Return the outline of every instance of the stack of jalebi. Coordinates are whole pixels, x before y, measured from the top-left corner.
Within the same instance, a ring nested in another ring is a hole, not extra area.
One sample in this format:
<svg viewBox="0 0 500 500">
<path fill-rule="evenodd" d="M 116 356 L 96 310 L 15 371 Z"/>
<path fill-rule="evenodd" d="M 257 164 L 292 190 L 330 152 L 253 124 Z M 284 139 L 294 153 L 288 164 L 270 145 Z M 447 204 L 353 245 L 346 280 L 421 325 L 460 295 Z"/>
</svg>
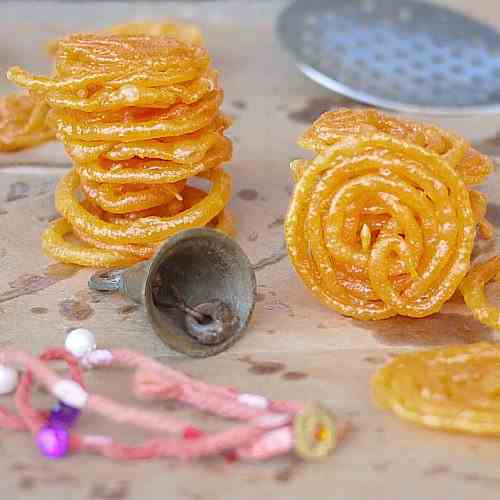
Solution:
<svg viewBox="0 0 500 500">
<path fill-rule="evenodd" d="M 479 183 L 493 170 L 491 161 L 476 151 L 462 138 L 431 125 L 417 123 L 388 116 L 376 110 L 340 110 L 322 115 L 299 141 L 300 145 L 317 153 L 315 160 L 295 160 L 291 165 L 296 185 L 286 221 L 286 238 L 292 263 L 304 282 L 322 302 L 341 313 L 358 319 L 377 320 L 398 314 L 413 317 L 423 317 L 439 311 L 444 303 L 454 294 L 468 272 L 477 226 L 482 237 L 491 237 L 493 229 L 485 219 L 486 199 L 481 193 L 468 189 L 468 185 Z"/>
<path fill-rule="evenodd" d="M 43 246 L 46 253 L 62 261 L 88 266 L 105 267 L 128 265 L 151 256 L 162 241 L 185 228 L 212 225 L 226 231 L 231 231 L 231 221 L 224 209 L 230 198 L 231 179 L 218 167 L 231 158 L 231 142 L 222 134 L 229 124 L 219 110 L 223 95 L 218 83 L 217 74 L 210 66 L 210 59 L 205 49 L 167 37 L 79 34 L 60 41 L 54 78 L 35 76 L 17 67 L 9 70 L 8 77 L 51 107 L 48 119 L 74 162 L 74 167 L 60 182 L 55 195 L 56 208 L 64 217 L 53 223 L 43 235 Z M 193 176 L 204 178 L 212 184 L 209 193 L 186 183 Z M 73 232 L 80 242 L 64 239 Z M 82 200 L 77 193 L 81 187 Z"/>
<path fill-rule="evenodd" d="M 22 95 L 10 94 L 0 98 L 0 152 L 13 151 L 33 147 L 47 141 L 54 139 L 54 133 L 47 125 L 45 120 L 48 109 L 46 103 L 40 103 L 30 95 Z M 161 22 L 146 21 L 138 22 L 132 22 L 111 27 L 103 32 L 119 35 L 134 35 L 169 36 L 194 45 L 203 46 L 203 34 L 197 25 L 166 20 Z M 56 54 L 59 40 L 49 43 L 48 49 L 51 54 Z"/>
<path fill-rule="evenodd" d="M 45 121 L 47 107 L 45 103 L 39 103 L 32 97 L 28 95 L 20 95 L 13 94 L 0 97 L 0 152 L 14 151 L 37 145 L 53 138 L 54 134 L 47 125 Z"/>
<path fill-rule="evenodd" d="M 500 436 L 500 348 L 496 345 L 485 343 L 446 347 L 433 350 L 400 355 L 378 371 L 373 380 L 373 391 L 377 403 L 386 409 L 390 409 L 401 418 L 436 429 Z"/>
</svg>

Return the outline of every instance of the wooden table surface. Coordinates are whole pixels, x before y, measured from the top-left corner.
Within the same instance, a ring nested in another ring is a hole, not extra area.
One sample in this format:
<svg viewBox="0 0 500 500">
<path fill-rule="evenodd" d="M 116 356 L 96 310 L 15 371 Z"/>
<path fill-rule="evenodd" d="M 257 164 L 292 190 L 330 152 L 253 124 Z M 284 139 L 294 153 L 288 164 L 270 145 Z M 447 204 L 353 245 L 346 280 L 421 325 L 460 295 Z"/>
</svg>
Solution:
<svg viewBox="0 0 500 500">
<path fill-rule="evenodd" d="M 347 319 L 323 307 L 307 292 L 293 272 L 283 248 L 282 224 L 292 186 L 287 162 L 301 153 L 294 141 L 315 117 L 331 107 L 356 104 L 326 91 L 302 76 L 279 48 L 273 34 L 273 23 L 284 2 L 49 2 L 31 2 L 2 2 L 0 13 L 0 70 L 15 64 L 48 73 L 51 61 L 42 48 L 47 40 L 72 31 L 92 30 L 133 19 L 176 17 L 194 20 L 202 25 L 217 68 L 221 69 L 225 91 L 224 110 L 236 119 L 231 131 L 236 153 L 228 168 L 234 176 L 235 189 L 232 204 L 238 225 L 238 240 L 253 262 L 265 262 L 257 274 L 259 289 L 256 311 L 245 337 L 230 350 L 209 360 L 190 360 L 172 353 L 153 335 L 142 310 L 118 295 L 98 295 L 86 290 L 90 271 L 54 263 L 41 254 L 39 240 L 45 225 L 55 216 L 53 193 L 56 182 L 70 164 L 60 145 L 54 143 L 22 153 L 0 154 L 0 348 L 21 346 L 37 352 L 50 345 L 61 345 L 68 330 L 80 326 L 94 330 L 100 347 L 124 347 L 141 350 L 209 382 L 233 384 L 243 390 L 281 398 L 322 401 L 352 424 L 352 431 L 333 456 L 321 464 L 304 463 L 290 457 L 258 465 L 211 460 L 193 464 L 181 464 L 165 460 L 122 464 L 87 455 L 72 456 L 56 463 L 42 459 L 27 435 L 0 431 L 1 498 L 10 499 L 157 499 L 208 500 L 274 498 L 403 499 L 498 499 L 500 482 L 498 440 L 438 433 L 415 427 L 377 409 L 372 402 L 369 381 L 377 367 L 398 351 L 445 344 L 497 339 L 499 335 L 475 321 L 458 296 L 449 302 L 440 314 L 416 320 L 398 318 L 369 324 Z M 485 152 L 500 156 L 500 117 L 473 117 L 435 120 L 466 135 Z M 127 400 L 122 387 L 128 374 L 98 371 L 87 374 L 91 388 Z M 444 1 L 500 27 L 500 4 L 491 0 Z M 113 436 L 142 434 L 84 415 L 80 425 L 97 433 L 110 432 Z M 483 189 L 491 195 L 489 214 L 497 229 L 500 225 L 499 176 L 494 174 Z M 475 256 L 495 253 L 496 241 L 478 245 Z M 165 410 L 199 419 L 185 408 L 164 404 Z M 9 91 L 13 88 L 2 78 L 0 91 Z M 500 298 L 500 289 L 491 292 Z"/>
</svg>

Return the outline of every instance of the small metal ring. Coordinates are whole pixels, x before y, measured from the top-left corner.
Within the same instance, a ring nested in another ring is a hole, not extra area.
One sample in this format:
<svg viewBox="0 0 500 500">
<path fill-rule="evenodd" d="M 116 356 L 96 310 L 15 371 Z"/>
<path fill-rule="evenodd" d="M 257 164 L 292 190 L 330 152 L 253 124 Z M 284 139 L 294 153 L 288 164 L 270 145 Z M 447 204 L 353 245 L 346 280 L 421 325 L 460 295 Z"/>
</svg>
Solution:
<svg viewBox="0 0 500 500">
<path fill-rule="evenodd" d="M 88 285 L 90 289 L 99 291 L 103 292 L 112 291 L 116 291 L 120 290 L 122 284 L 123 276 L 123 269 L 111 269 L 109 270 L 105 270 L 99 271 L 95 273 L 91 276 L 89 280 Z"/>
</svg>

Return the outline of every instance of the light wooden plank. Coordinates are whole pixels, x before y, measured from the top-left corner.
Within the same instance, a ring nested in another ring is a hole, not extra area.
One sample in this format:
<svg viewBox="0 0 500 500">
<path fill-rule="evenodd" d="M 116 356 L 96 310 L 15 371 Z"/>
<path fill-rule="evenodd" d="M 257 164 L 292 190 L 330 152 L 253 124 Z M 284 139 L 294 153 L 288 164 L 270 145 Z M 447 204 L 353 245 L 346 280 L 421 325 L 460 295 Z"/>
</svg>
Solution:
<svg viewBox="0 0 500 500">
<path fill-rule="evenodd" d="M 477 323 L 457 296 L 440 314 L 422 320 L 394 319 L 378 323 L 363 323 L 344 318 L 322 307 L 303 287 L 283 253 L 282 223 L 292 186 L 287 162 L 301 154 L 294 140 L 320 112 L 337 105 L 352 105 L 351 101 L 330 94 L 300 75 L 273 38 L 273 21 L 285 2 L 76 2 L 3 2 L 0 23 L 0 70 L 17 63 L 38 71 L 48 71 L 50 60 L 41 53 L 42 42 L 68 31 L 89 30 L 132 19 L 173 15 L 201 22 L 216 65 L 222 73 L 226 97 L 224 109 L 236 119 L 231 134 L 235 142 L 235 156 L 228 168 L 234 176 L 235 188 L 232 208 L 238 220 L 238 240 L 254 262 L 269 263 L 258 271 L 259 300 L 251 326 L 243 339 L 228 352 L 212 359 L 192 361 L 171 353 L 150 330 L 143 312 L 118 295 L 100 295 L 87 292 L 88 271 L 52 265 L 40 252 L 39 239 L 48 219 L 54 216 L 53 186 L 69 162 L 57 143 L 0 158 L 0 347 L 18 345 L 37 352 L 47 346 L 61 344 L 68 329 L 81 325 L 95 331 L 100 347 L 129 347 L 158 357 L 210 382 L 225 383 L 277 397 L 323 401 L 354 425 L 351 435 L 325 464 L 313 465 L 285 459 L 262 465 L 207 463 L 189 465 L 166 462 L 119 464 L 88 456 L 73 457 L 54 464 L 41 459 L 28 436 L 0 431 L 1 449 L 2 495 L 6 498 L 98 499 L 175 498 L 186 500 L 280 498 L 405 499 L 435 498 L 498 499 L 498 441 L 435 433 L 410 426 L 376 409 L 370 398 L 369 380 L 377 366 L 393 352 L 447 343 L 498 339 L 498 335 Z M 436 120 L 467 135 L 482 147 L 500 158 L 500 140 L 494 138 L 500 128 L 497 117 Z M 94 389 L 123 397 L 123 374 L 95 372 L 88 376 Z M 500 9 L 495 2 L 460 0 L 452 3 L 500 26 Z M 493 175 L 485 189 L 491 196 L 492 223 L 500 227 L 499 176 Z M 98 433 L 117 429 L 90 416 L 83 419 L 82 427 Z M 477 253 L 484 256 L 496 251 L 496 242 L 481 245 Z M 292 381 L 289 372 L 302 373 Z M 0 89 L 5 92 L 9 87 L 3 80 Z M 275 362 L 271 370 L 261 363 Z M 500 288 L 492 292 L 500 299 Z"/>
</svg>

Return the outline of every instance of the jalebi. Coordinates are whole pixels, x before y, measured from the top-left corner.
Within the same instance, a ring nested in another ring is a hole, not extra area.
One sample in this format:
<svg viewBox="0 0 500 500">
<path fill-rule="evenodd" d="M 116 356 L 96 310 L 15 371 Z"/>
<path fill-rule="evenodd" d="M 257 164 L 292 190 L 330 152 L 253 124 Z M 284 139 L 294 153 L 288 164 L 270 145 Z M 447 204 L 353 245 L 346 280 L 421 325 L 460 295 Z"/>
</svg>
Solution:
<svg viewBox="0 0 500 500">
<path fill-rule="evenodd" d="M 166 19 L 160 22 L 148 21 L 135 21 L 113 26 L 105 29 L 101 32 L 117 35 L 138 35 L 161 36 L 168 36 L 193 45 L 203 46 L 204 42 L 202 33 L 198 25 L 172 20 Z M 49 42 L 48 49 L 51 54 L 55 54 L 57 51 L 59 40 Z"/>
<path fill-rule="evenodd" d="M 313 124 L 299 140 L 299 145 L 305 148 L 319 153 L 348 136 L 368 135 L 382 132 L 400 140 L 420 146 L 441 156 L 452 164 L 467 185 L 480 184 L 493 170 L 493 163 L 488 157 L 471 148 L 467 141 L 458 135 L 444 130 L 432 124 L 417 122 L 392 116 L 375 109 L 341 109 L 334 112 L 325 113 L 317 120 Z"/>
<path fill-rule="evenodd" d="M 435 127 L 392 118 L 374 110 L 363 111 L 342 110 L 324 114 L 300 140 L 300 144 L 318 153 L 314 160 L 295 160 L 291 165 L 296 184 L 285 225 L 288 250 L 294 267 L 306 285 L 324 303 L 340 313 L 359 319 L 373 320 L 386 318 L 397 314 L 413 317 L 423 317 L 439 311 L 444 303 L 454 294 L 468 271 L 477 225 L 483 237 L 491 237 L 491 227 L 485 219 L 486 199 L 477 191 L 468 191 L 466 184 L 482 180 L 492 169 L 490 160 L 470 148 L 465 140 Z"/>
<path fill-rule="evenodd" d="M 211 225 L 227 232 L 232 232 L 231 218 L 224 209 L 230 198 L 231 180 L 219 166 L 231 158 L 231 142 L 223 135 L 230 122 L 219 112 L 223 94 L 218 84 L 217 74 L 210 66 L 210 59 L 206 49 L 164 36 L 79 34 L 60 41 L 55 75 L 51 78 L 35 76 L 19 68 L 9 70 L 9 78 L 29 91 L 50 107 L 48 118 L 73 161 L 74 167 L 59 183 L 55 197 L 56 207 L 63 217 L 48 228 L 42 239 L 45 252 L 60 260 L 88 266 L 123 266 L 151 256 L 162 241 L 183 229 Z M 212 184 L 208 193 L 187 183 L 194 175 Z"/>
<path fill-rule="evenodd" d="M 44 103 L 39 103 L 32 97 L 28 95 L 22 95 L 10 94 L 0 98 L 0 152 L 14 151 L 25 148 L 35 146 L 53 138 L 55 133 L 47 126 L 45 120 L 47 105 Z"/>
<path fill-rule="evenodd" d="M 500 329 L 500 308 L 488 302 L 485 293 L 485 285 L 494 280 L 500 278 L 500 257 L 496 256 L 484 262 L 474 265 L 462 283 L 460 289 L 466 303 L 471 310 L 474 316 L 482 323 L 493 328 Z"/>
<path fill-rule="evenodd" d="M 198 100 L 203 96 L 217 87 L 217 72 L 208 70 L 207 74 L 191 82 L 174 85 L 167 89 L 161 88 L 141 88 L 124 86 L 118 89 L 104 89 L 94 92 L 89 100 L 86 96 L 62 92 L 53 92 L 45 97 L 45 102 L 38 103 L 34 96 L 12 94 L 0 97 L 0 152 L 13 151 L 33 147 L 55 138 L 55 133 L 46 122 L 47 106 L 84 111 L 114 110 L 127 106 L 133 106 L 166 108 L 177 102 L 189 104 Z M 104 30 L 103 32 L 118 35 L 135 35 L 168 36 L 193 45 L 203 46 L 203 36 L 199 27 L 194 24 L 166 20 L 161 22 L 146 21 L 125 23 Z M 55 55 L 60 40 L 49 43 L 49 52 Z"/>
<path fill-rule="evenodd" d="M 376 402 L 385 409 L 390 410 L 403 419 L 435 429 L 500 436 L 500 346 L 486 343 L 472 344 L 440 348 L 433 350 L 400 355 L 378 370 L 372 382 L 373 391 Z"/>
</svg>

